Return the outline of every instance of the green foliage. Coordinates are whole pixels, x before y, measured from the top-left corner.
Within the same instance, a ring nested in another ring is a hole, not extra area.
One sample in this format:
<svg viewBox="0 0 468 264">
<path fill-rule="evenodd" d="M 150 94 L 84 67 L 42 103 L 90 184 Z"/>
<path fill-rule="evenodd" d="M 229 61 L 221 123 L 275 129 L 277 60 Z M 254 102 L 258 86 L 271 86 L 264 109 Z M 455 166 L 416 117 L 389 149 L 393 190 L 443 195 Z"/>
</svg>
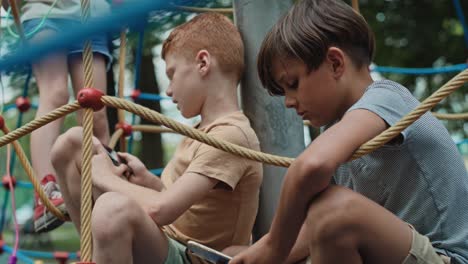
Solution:
<svg viewBox="0 0 468 264">
<path fill-rule="evenodd" d="M 385 66 L 408 67 L 436 67 L 467 62 L 468 54 L 468 49 L 465 45 L 463 37 L 463 28 L 456 15 L 452 1 L 410 0 L 378 1 L 360 0 L 360 10 L 372 28 L 376 36 L 376 44 L 377 50 L 374 62 L 378 65 Z M 441 74 L 425 76 L 416 76 L 392 74 L 384 74 L 388 78 L 400 82 L 409 88 L 421 100 L 427 97 L 456 74 Z M 468 112 L 468 104 L 465 99 L 464 92 L 466 85 L 440 103 L 433 111 L 455 113 Z M 443 121 L 454 137 L 463 138 L 467 137 L 467 132 L 464 128 L 464 121 Z M 464 10 L 468 10 L 468 1 L 461 1 Z"/>
</svg>

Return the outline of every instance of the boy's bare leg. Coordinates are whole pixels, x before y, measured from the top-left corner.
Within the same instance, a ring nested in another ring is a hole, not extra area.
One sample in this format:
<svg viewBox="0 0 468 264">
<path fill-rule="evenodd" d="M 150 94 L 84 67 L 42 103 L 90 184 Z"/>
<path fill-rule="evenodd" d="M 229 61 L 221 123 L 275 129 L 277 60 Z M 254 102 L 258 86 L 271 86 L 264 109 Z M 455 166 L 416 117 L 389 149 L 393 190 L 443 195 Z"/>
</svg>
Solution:
<svg viewBox="0 0 468 264">
<path fill-rule="evenodd" d="M 82 58 L 81 54 L 76 54 L 69 56 L 69 65 L 72 84 L 75 94 L 85 86 L 84 78 L 84 67 Z M 106 63 L 104 56 L 98 53 L 94 53 L 93 56 L 93 78 L 94 88 L 101 90 L 105 95 L 107 90 Z M 107 119 L 106 109 L 105 106 L 102 110 L 95 112 L 94 119 L 94 125 L 93 134 L 103 143 L 107 145 L 110 139 L 109 130 Z M 79 124 L 83 123 L 82 122 L 82 111 L 78 111 L 77 116 Z"/>
<path fill-rule="evenodd" d="M 344 187 L 338 186 L 330 186 L 312 201 L 305 223 L 305 227 L 312 263 L 378 263 L 387 264 L 402 263 L 409 252 L 412 241 L 412 232 L 408 224 L 399 219 L 389 211 L 363 196 Z M 303 240 L 295 243 L 303 244 Z"/>
<path fill-rule="evenodd" d="M 65 54 L 54 54 L 47 57 L 33 65 L 33 70 L 39 91 L 39 103 L 36 115 L 36 119 L 67 103 L 69 98 L 67 86 L 68 76 L 67 59 Z M 32 132 L 31 139 L 31 149 L 32 165 L 38 178 L 41 179 L 47 174 L 54 173 L 49 154 L 55 141 L 59 135 L 61 126 L 63 122 L 63 118 L 61 118 L 44 126 Z M 49 30 L 44 30 L 36 35 L 30 42 L 39 41 L 55 33 L 55 31 Z"/>
<path fill-rule="evenodd" d="M 94 261 L 97 263 L 129 264 L 128 263 L 140 264 L 148 263 L 163 264 L 166 259 L 168 251 L 168 239 L 164 233 L 154 222 L 149 216 L 136 202 L 121 194 L 112 192 L 108 192 L 100 196 L 97 200 L 93 210 L 92 227 L 93 233 Z"/>
<path fill-rule="evenodd" d="M 58 137 L 56 142 L 53 147 L 51 155 L 52 157 L 52 163 L 57 173 L 57 179 L 70 217 L 79 232 L 80 228 L 80 212 L 81 190 L 81 173 L 82 151 L 82 137 L 83 131 L 81 127 L 73 127 Z"/>
<path fill-rule="evenodd" d="M 92 222 L 94 261 L 98 263 L 148 263 L 148 259 L 153 263 L 164 263 L 168 252 L 168 241 L 165 235 L 139 205 L 132 200 L 120 194 L 111 192 L 103 193 L 94 188 L 93 197 L 96 201 L 93 211 Z M 80 230 L 81 171 L 82 128 L 76 127 L 70 129 L 59 137 L 52 151 L 52 161 L 57 173 L 60 186 L 71 218 L 78 230 Z M 98 140 L 93 137 L 94 142 Z"/>
</svg>

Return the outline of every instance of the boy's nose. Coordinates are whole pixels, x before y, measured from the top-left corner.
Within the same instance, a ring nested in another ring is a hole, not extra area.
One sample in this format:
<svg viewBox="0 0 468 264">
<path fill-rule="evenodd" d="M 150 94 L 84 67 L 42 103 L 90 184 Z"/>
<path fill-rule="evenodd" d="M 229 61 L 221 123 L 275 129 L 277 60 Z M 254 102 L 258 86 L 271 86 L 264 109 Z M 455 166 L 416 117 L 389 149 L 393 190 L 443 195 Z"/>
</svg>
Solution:
<svg viewBox="0 0 468 264">
<path fill-rule="evenodd" d="M 169 87 L 171 86 L 169 86 L 166 91 L 167 96 L 172 97 L 172 95 L 173 93 L 171 88 Z"/>
<path fill-rule="evenodd" d="M 287 96 L 285 96 L 285 106 L 288 108 L 294 108 L 296 105 L 296 100 L 294 98 Z"/>
</svg>

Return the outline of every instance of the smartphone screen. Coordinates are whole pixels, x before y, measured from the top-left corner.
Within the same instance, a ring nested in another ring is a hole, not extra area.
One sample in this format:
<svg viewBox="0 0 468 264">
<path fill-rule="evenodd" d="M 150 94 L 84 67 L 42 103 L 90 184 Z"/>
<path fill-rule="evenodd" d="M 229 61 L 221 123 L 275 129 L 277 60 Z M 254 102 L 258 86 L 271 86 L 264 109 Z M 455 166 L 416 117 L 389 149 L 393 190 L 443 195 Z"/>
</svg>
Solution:
<svg viewBox="0 0 468 264">
<path fill-rule="evenodd" d="M 103 145 L 107 152 L 109 157 L 114 165 L 117 166 L 119 166 L 121 164 L 120 159 L 116 152 L 112 149 L 109 147 L 105 145 Z"/>
<path fill-rule="evenodd" d="M 216 264 L 227 264 L 231 259 L 232 258 L 220 252 L 203 245 L 194 241 L 188 241 L 187 247 L 193 254 L 211 263 Z"/>
</svg>

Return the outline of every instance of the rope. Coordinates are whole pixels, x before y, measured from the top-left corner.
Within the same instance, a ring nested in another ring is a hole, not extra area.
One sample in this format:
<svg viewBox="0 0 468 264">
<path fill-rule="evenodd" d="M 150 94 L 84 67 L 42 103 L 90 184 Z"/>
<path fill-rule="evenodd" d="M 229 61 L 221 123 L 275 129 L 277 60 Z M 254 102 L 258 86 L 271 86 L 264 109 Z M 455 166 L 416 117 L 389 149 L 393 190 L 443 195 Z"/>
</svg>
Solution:
<svg viewBox="0 0 468 264">
<path fill-rule="evenodd" d="M 116 145 L 119 140 L 123 135 L 124 134 L 123 129 L 120 128 L 116 130 L 111 137 L 108 146 L 112 149 L 114 149 Z"/>
<path fill-rule="evenodd" d="M 94 111 L 90 108 L 85 109 L 83 123 L 84 127 L 83 142 L 82 172 L 81 193 L 81 248 L 81 262 L 87 262 L 92 261 L 92 240 L 91 225 L 92 203 L 92 189 L 91 168 L 92 146 L 93 117 Z M 85 87 L 89 88 L 93 87 L 93 56 L 91 42 L 88 38 L 85 44 L 83 56 L 85 81 Z M 82 20 L 83 24 L 87 22 L 90 16 L 90 0 L 81 0 Z"/>
<path fill-rule="evenodd" d="M 359 0 L 352 0 L 352 6 L 354 10 L 358 13 L 360 13 L 359 2 Z"/>
<path fill-rule="evenodd" d="M 60 107 L 45 115 L 37 119 L 31 121 L 25 125 L 1 137 L 0 138 L 0 148 L 11 142 L 18 139 L 47 124 L 66 115 L 74 112 L 80 109 L 78 102 L 74 102 Z"/>
<path fill-rule="evenodd" d="M 233 13 L 233 8 L 203 8 L 199 7 L 183 6 L 175 6 L 178 8 L 185 11 L 198 13 L 207 12 L 215 12 L 223 14 L 228 15 Z"/>
<path fill-rule="evenodd" d="M 177 133 L 170 129 L 157 126 L 145 125 L 135 125 L 131 127 L 133 131 L 137 131 L 149 133 Z M 124 132 L 121 128 L 119 128 L 112 135 L 108 145 L 111 149 L 114 149 L 118 141 L 122 136 Z"/>
<path fill-rule="evenodd" d="M 139 90 L 140 81 L 141 73 L 141 69 L 142 57 L 144 45 L 144 38 L 145 30 L 144 28 L 140 30 L 139 31 L 138 43 L 135 56 L 135 65 L 134 84 L 134 88 L 135 90 Z M 132 133 L 129 138 L 128 141 L 127 148 L 128 146 L 128 152 L 132 154 L 134 138 L 134 134 Z M 131 120 L 131 124 L 132 126 L 136 123 L 136 118 L 135 114 L 132 114 Z"/>
<path fill-rule="evenodd" d="M 411 75 L 426 75 L 442 73 L 459 72 L 464 70 L 468 68 L 468 63 L 462 63 L 458 64 L 440 67 L 426 68 L 405 68 L 399 67 L 379 66 L 375 66 L 371 67 L 371 71 L 375 72 L 386 73 L 408 74 Z"/>
<path fill-rule="evenodd" d="M 126 39 L 126 35 L 125 30 L 121 30 L 120 41 L 119 64 L 119 71 L 118 96 L 119 98 L 123 98 L 124 94 L 125 71 Z M 125 121 L 125 113 L 122 109 L 118 109 L 118 122 L 120 123 L 124 123 Z M 126 151 L 125 137 L 124 137 L 122 132 L 120 139 L 120 150 L 124 152 Z"/>
<path fill-rule="evenodd" d="M 91 108 L 87 108 L 84 113 L 83 124 L 83 141 L 82 164 L 81 194 L 81 245 L 80 249 L 82 262 L 87 262 L 92 260 L 92 240 L 91 225 L 92 203 L 92 190 L 91 159 L 93 154 L 92 151 L 93 143 L 92 145 L 93 117 L 94 112 Z"/>
<path fill-rule="evenodd" d="M 464 120 L 468 119 L 468 113 L 464 113 L 452 114 L 443 113 L 431 112 L 435 117 L 441 120 Z M 311 126 L 311 125 L 310 121 L 306 120 L 302 123 L 306 126 Z"/>
<path fill-rule="evenodd" d="M 133 126 L 132 127 L 133 131 L 138 131 L 146 133 L 178 133 L 171 129 L 158 126 L 146 125 L 135 125 Z"/>
<path fill-rule="evenodd" d="M 396 136 L 420 117 L 452 92 L 462 86 L 468 79 L 468 70 L 465 70 L 457 75 L 444 85 L 440 88 L 434 93 L 423 101 L 420 105 L 404 117 L 393 126 L 389 128 L 375 138 L 364 144 L 354 153 L 351 159 L 356 159 L 365 155 L 369 153 L 382 146 Z"/>
<path fill-rule="evenodd" d="M 93 87 L 93 56 L 91 42 L 88 38 L 86 41 L 84 45 L 83 58 L 84 67 L 85 87 L 89 88 Z M 82 22 L 83 24 L 87 22 L 89 18 L 90 14 L 90 4 L 89 0 L 81 0 L 81 8 Z"/>
<path fill-rule="evenodd" d="M 456 13 L 463 28 L 464 34 L 464 38 L 466 47 L 468 48 L 468 25 L 465 19 L 464 12 L 463 14 L 463 9 L 459 0 L 453 0 L 454 5 L 456 12 Z"/>
<path fill-rule="evenodd" d="M 437 113 L 433 112 L 432 114 L 437 118 L 439 119 L 446 120 L 464 120 L 468 119 L 468 113 L 453 114 Z"/>
<path fill-rule="evenodd" d="M 157 124 L 161 124 L 181 134 L 197 140 L 201 142 L 225 151 L 242 157 L 261 162 L 273 165 L 288 167 L 294 159 L 267 154 L 242 147 L 236 145 L 228 142 L 221 141 L 202 132 L 168 118 L 155 111 L 150 109 L 125 100 L 108 96 L 103 96 L 101 99 L 105 105 L 125 109 L 125 110 L 138 115 Z"/>
<path fill-rule="evenodd" d="M 24 43 L 26 41 L 25 37 L 21 23 L 19 12 L 17 5 L 16 0 L 9 0 L 9 2 L 14 19 L 19 35 L 21 38 Z"/>
<path fill-rule="evenodd" d="M 8 143 L 12 143 L 16 153 L 28 177 L 33 185 L 34 189 L 38 194 L 39 197 L 47 209 L 58 218 L 64 221 L 67 219 L 60 210 L 55 207 L 50 201 L 42 188 L 39 182 L 36 178 L 32 167 L 28 160 L 26 155 L 20 145 L 16 140 L 17 139 L 23 135 L 20 134 L 21 136 L 17 137 L 2 145 L 3 146 Z M 5 136 L 1 137 L 0 140 L 3 139 L 11 134 L 14 134 L 17 131 L 21 130 L 21 128 L 17 129 L 12 133 L 10 133 L 6 125 L 5 124 L 2 130 L 5 134 Z"/>
<path fill-rule="evenodd" d="M 44 25 L 46 20 L 50 15 L 51 11 L 54 9 L 56 4 L 57 4 L 58 0 L 54 0 L 48 11 L 41 19 L 40 23 L 33 29 L 29 32 L 24 32 L 25 37 L 29 37 L 33 35 L 39 31 L 43 26 Z M 7 32 L 12 36 L 15 38 L 17 38 L 21 37 L 21 34 L 19 35 L 14 32 L 13 31 L 10 26 L 10 24 L 8 24 L 7 27 Z M 7 18 L 9 17 L 10 9 L 10 7 L 7 11 Z"/>
</svg>

